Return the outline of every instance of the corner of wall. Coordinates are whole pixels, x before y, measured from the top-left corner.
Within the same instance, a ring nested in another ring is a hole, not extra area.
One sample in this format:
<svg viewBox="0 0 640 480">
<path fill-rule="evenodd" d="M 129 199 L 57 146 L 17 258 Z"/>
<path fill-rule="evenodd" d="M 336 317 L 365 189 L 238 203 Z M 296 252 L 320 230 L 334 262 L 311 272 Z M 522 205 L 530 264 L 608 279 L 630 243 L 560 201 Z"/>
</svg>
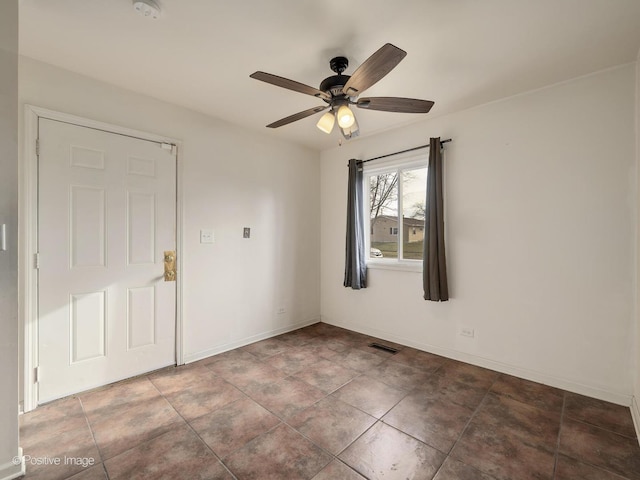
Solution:
<svg viewBox="0 0 640 480">
<path fill-rule="evenodd" d="M 0 167 L 2 171 L 0 178 L 0 223 L 5 225 L 6 244 L 0 254 L 0 312 L 0 376 L 2 383 L 0 390 L 0 470 L 0 479 L 4 480 L 16 478 L 22 474 L 22 455 L 19 447 L 18 392 L 18 289 L 18 178 L 18 52 L 19 4 L 18 0 L 0 1 L 0 84 Z"/>
<path fill-rule="evenodd" d="M 640 199 L 639 191 L 640 189 L 640 51 L 639 49 L 636 62 L 636 110 L 635 120 L 636 142 L 636 227 L 636 235 L 635 250 L 637 268 L 635 278 L 635 291 L 636 295 L 635 302 L 635 324 L 633 369 L 634 375 L 634 394 L 632 398 L 631 408 L 631 412 L 638 440 L 640 442 L 640 343 L 640 290 L 638 284 L 640 273 Z"/>
<path fill-rule="evenodd" d="M 300 322 L 284 327 L 274 329 L 255 335 L 221 345 L 205 350 L 185 355 L 184 362 L 186 364 L 192 363 L 221 353 L 248 345 L 252 343 L 267 339 L 317 323 L 322 320 L 319 315 Z"/>
<path fill-rule="evenodd" d="M 0 480 L 10 480 L 18 478 L 26 474 L 26 463 L 23 454 L 22 448 L 18 448 L 18 454 L 9 463 L 4 465 L 0 465 Z"/>
<path fill-rule="evenodd" d="M 640 399 L 637 396 L 633 396 L 630 408 L 633 421 L 636 432 L 636 437 L 640 446 L 640 407 L 639 403 Z"/>
</svg>

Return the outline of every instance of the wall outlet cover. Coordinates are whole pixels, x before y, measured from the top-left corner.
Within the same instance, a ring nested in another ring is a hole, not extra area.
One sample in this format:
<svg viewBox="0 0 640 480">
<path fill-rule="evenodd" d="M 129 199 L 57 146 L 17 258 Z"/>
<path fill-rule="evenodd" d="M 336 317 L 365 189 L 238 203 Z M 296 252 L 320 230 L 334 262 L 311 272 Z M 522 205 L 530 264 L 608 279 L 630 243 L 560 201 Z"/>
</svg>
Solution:
<svg viewBox="0 0 640 480">
<path fill-rule="evenodd" d="M 201 230 L 200 231 L 200 243 L 203 244 L 207 244 L 214 243 L 214 234 L 213 230 L 209 229 L 203 229 Z"/>
<path fill-rule="evenodd" d="M 475 336 L 475 331 L 473 328 L 469 327 L 460 327 L 459 330 L 459 335 L 462 336 L 472 338 L 476 337 Z"/>
</svg>

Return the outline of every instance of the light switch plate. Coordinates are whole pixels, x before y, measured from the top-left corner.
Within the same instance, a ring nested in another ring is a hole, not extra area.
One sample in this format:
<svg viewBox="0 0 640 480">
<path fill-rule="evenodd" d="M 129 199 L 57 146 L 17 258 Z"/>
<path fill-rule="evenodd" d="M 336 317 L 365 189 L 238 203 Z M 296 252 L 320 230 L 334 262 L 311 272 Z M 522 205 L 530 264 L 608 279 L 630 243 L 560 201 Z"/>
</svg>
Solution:
<svg viewBox="0 0 640 480">
<path fill-rule="evenodd" d="M 210 244 L 214 243 L 214 234 L 213 230 L 209 229 L 202 229 L 204 230 L 200 230 L 200 243 L 203 244 Z"/>
<path fill-rule="evenodd" d="M 250 238 L 250 227 L 244 227 L 243 230 L 243 238 Z"/>
</svg>

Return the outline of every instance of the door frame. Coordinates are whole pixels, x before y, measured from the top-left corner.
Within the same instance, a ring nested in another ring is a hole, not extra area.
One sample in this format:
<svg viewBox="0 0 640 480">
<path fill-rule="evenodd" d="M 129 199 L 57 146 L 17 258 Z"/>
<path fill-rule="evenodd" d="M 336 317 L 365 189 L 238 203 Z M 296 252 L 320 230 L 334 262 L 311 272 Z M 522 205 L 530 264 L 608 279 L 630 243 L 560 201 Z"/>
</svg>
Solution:
<svg viewBox="0 0 640 480">
<path fill-rule="evenodd" d="M 102 122 L 26 104 L 24 108 L 24 139 L 20 175 L 19 219 L 20 223 L 19 274 L 19 306 L 23 323 L 23 349 L 21 374 L 22 396 L 22 411 L 26 413 L 38 407 L 38 387 L 36 369 L 38 365 L 38 287 L 38 276 L 35 264 L 38 244 L 38 156 L 36 141 L 38 137 L 38 126 L 40 118 L 53 120 L 153 142 L 172 144 L 176 150 L 176 236 L 177 270 L 176 293 L 175 358 L 177 366 L 184 364 L 183 306 L 182 297 L 184 267 L 182 241 L 183 224 L 182 153 L 182 142 L 176 139 Z"/>
</svg>

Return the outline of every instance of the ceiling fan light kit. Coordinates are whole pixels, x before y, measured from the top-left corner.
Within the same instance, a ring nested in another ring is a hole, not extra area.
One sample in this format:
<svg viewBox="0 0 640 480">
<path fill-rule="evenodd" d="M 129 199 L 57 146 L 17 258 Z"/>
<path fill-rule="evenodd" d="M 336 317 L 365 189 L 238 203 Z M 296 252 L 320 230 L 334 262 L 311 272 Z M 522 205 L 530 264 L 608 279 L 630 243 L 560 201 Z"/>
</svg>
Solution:
<svg viewBox="0 0 640 480">
<path fill-rule="evenodd" d="M 343 136 L 346 140 L 359 136 L 359 126 L 357 121 L 354 116 L 354 123 L 349 127 L 345 128 L 341 128 L 341 132 Z"/>
<path fill-rule="evenodd" d="M 344 129 L 351 127 L 355 121 L 355 117 L 352 111 L 351 111 L 347 105 L 343 105 L 339 107 L 337 114 L 339 126 Z"/>
<path fill-rule="evenodd" d="M 350 105 L 371 110 L 404 113 L 428 113 L 435 102 L 424 100 L 395 97 L 383 97 L 357 98 L 361 93 L 384 77 L 406 56 L 406 52 L 391 44 L 387 43 L 360 65 L 351 76 L 342 74 L 348 66 L 347 57 L 335 57 L 330 60 L 330 68 L 337 74 L 324 79 L 321 83 L 319 89 L 282 77 L 260 71 L 254 72 L 250 77 L 270 84 L 316 97 L 324 101 L 327 105 L 316 107 L 300 112 L 267 125 L 268 128 L 277 128 L 302 119 L 330 108 L 332 110 L 324 114 L 316 125 L 322 131 L 328 134 L 332 131 L 336 120 L 346 140 L 359 135 L 359 126 Z"/>
<path fill-rule="evenodd" d="M 318 129 L 319 129 L 325 133 L 330 134 L 333 129 L 335 122 L 335 116 L 334 112 L 326 112 L 320 119 L 316 125 Z"/>
</svg>

